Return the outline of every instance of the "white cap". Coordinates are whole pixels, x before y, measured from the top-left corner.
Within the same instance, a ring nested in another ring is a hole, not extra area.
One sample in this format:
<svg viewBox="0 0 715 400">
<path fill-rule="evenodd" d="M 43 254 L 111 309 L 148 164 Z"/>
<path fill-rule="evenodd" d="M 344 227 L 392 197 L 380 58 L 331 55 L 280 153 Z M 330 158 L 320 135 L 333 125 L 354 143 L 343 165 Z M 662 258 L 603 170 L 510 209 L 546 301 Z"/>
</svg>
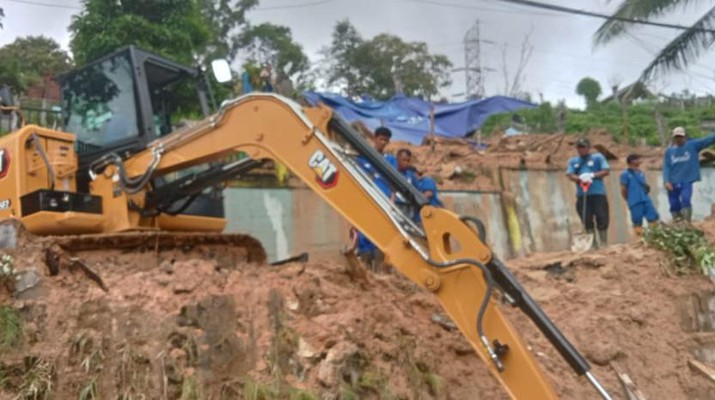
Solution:
<svg viewBox="0 0 715 400">
<path fill-rule="evenodd" d="M 687 136 L 683 127 L 677 127 L 673 129 L 672 135 L 673 137 L 682 136 L 682 137 Z"/>
</svg>

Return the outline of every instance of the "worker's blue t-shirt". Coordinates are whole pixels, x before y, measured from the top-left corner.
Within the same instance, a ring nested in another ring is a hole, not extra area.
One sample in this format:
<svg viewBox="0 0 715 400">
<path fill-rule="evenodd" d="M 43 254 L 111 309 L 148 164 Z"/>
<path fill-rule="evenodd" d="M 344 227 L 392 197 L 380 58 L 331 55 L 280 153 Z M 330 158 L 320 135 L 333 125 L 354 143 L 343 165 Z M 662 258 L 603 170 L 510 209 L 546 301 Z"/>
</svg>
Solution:
<svg viewBox="0 0 715 400">
<path fill-rule="evenodd" d="M 674 184 L 695 182 L 701 180 L 699 157 L 699 152 L 715 143 L 715 133 L 706 137 L 697 139 L 691 139 L 687 141 L 681 147 L 671 146 L 665 151 L 663 166 L 663 176 L 664 182 L 669 182 Z"/>
<path fill-rule="evenodd" d="M 404 171 L 399 171 L 404 178 L 412 185 L 416 188 L 418 188 L 419 180 L 416 173 L 414 169 L 410 168 Z"/>
<path fill-rule="evenodd" d="M 585 173 L 596 173 L 605 170 L 609 170 L 609 164 L 603 155 L 599 153 L 592 153 L 584 157 L 576 156 L 569 160 L 567 168 L 567 174 L 572 174 L 579 175 Z M 606 195 L 606 189 L 602 178 L 594 178 L 588 190 L 588 195 Z M 577 189 L 577 197 L 580 197 L 584 195 L 583 191 L 578 183 L 576 183 Z"/>
<path fill-rule="evenodd" d="M 627 202 L 629 207 L 645 202 L 649 201 L 649 198 L 645 188 L 646 183 L 645 174 L 641 171 L 628 168 L 621 173 L 620 180 L 621 185 L 624 185 L 627 189 Z"/>
<path fill-rule="evenodd" d="M 443 203 L 439 199 L 437 186 L 435 181 L 430 177 L 424 176 L 419 182 L 418 189 L 423 193 L 427 191 L 433 191 L 433 196 L 429 200 L 429 205 L 439 207 L 444 207 Z"/>
<path fill-rule="evenodd" d="M 361 168 L 366 172 L 369 177 L 371 177 L 380 190 L 389 198 L 392 194 L 392 190 L 386 179 L 380 174 L 374 166 L 366 157 L 361 155 L 357 157 L 357 161 Z M 397 169 L 397 162 L 395 156 L 391 154 L 385 154 L 384 156 L 386 161 L 394 168 Z"/>
</svg>

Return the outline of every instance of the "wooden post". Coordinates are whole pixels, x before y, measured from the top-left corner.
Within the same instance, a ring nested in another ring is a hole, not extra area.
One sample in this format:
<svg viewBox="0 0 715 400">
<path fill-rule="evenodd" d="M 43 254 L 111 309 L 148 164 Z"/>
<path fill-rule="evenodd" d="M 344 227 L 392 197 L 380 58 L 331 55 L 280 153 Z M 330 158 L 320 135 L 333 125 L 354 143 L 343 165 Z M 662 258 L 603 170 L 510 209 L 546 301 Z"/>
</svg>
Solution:
<svg viewBox="0 0 715 400">
<path fill-rule="evenodd" d="M 434 152 L 435 146 L 435 109 L 434 104 L 431 104 L 430 113 L 430 134 L 431 148 Z"/>
</svg>

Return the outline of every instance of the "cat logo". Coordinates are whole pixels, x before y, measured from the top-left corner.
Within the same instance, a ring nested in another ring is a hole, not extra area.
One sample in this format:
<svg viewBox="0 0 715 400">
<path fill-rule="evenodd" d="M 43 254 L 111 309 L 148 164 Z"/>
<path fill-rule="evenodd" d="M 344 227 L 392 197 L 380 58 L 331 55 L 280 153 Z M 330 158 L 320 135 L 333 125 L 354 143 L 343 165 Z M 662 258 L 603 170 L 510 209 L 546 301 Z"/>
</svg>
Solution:
<svg viewBox="0 0 715 400">
<path fill-rule="evenodd" d="M 0 179 L 1 179 L 5 178 L 9 170 L 10 162 L 10 156 L 9 152 L 6 148 L 2 148 L 1 150 L 0 148 Z"/>
<path fill-rule="evenodd" d="M 316 150 L 310 158 L 309 163 L 309 167 L 316 173 L 316 180 L 322 188 L 327 189 L 334 187 L 338 181 L 339 171 L 336 167 L 325 155 L 321 150 Z"/>
</svg>

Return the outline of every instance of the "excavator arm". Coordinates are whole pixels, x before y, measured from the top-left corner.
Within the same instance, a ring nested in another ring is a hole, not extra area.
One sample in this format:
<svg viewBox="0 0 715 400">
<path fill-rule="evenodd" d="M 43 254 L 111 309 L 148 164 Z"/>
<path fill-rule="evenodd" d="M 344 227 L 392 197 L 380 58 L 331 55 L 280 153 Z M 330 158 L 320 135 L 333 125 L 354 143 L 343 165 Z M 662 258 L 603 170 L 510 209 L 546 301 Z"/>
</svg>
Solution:
<svg viewBox="0 0 715 400">
<path fill-rule="evenodd" d="M 90 185 L 92 193 L 102 197 L 109 231 L 120 231 L 139 225 L 150 216 L 137 211 L 158 201 L 149 184 L 151 178 L 199 164 L 222 159 L 237 152 L 244 152 L 255 162 L 271 159 L 284 164 L 309 187 L 363 233 L 385 254 L 387 261 L 409 279 L 435 294 L 448 314 L 511 397 L 517 399 L 556 399 L 557 395 L 543 371 L 520 336 L 503 315 L 493 295 L 496 290 L 510 303 L 526 313 L 579 375 L 585 375 L 604 399 L 610 398 L 592 374 L 587 362 L 560 332 L 484 242 L 482 234 L 467 219 L 447 210 L 428 206 L 424 197 L 407 182 L 357 133 L 325 107 L 304 108 L 289 100 L 273 94 L 252 94 L 224 103 L 217 114 L 194 127 L 173 133 L 150 144 L 146 150 L 124 161 L 109 156 L 99 160 L 92 167 L 93 180 Z M 355 161 L 356 153 L 366 157 L 411 206 L 421 211 L 422 224 L 417 224 L 383 194 Z"/>
</svg>

